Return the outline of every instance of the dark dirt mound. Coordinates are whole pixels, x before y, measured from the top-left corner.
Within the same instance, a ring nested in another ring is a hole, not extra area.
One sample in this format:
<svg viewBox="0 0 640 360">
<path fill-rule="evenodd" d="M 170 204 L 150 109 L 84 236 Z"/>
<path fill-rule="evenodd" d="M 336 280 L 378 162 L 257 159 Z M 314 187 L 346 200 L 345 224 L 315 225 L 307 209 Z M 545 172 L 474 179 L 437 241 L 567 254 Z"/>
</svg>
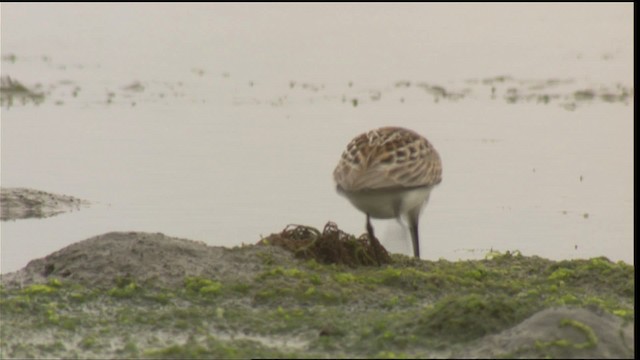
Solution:
<svg viewBox="0 0 640 360">
<path fill-rule="evenodd" d="M 259 255 L 266 252 L 273 258 L 291 257 L 291 254 L 277 247 L 250 247 L 229 249 L 209 246 L 202 242 L 165 236 L 160 233 L 112 232 L 80 241 L 40 259 L 33 260 L 22 270 L 2 276 L 2 283 L 7 286 L 46 282 L 49 277 L 53 277 L 76 282 L 89 286 L 110 287 L 119 279 L 128 278 L 140 283 L 152 283 L 161 286 L 182 286 L 185 276 L 220 277 L 252 277 L 263 268 Z"/>
</svg>

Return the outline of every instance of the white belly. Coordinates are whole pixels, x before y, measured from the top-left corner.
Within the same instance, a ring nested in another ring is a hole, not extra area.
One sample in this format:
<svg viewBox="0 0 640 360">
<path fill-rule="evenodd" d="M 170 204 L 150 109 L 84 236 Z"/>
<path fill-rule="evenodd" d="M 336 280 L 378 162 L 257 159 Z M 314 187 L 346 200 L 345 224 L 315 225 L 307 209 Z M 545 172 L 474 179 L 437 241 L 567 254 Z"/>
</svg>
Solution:
<svg viewBox="0 0 640 360">
<path fill-rule="evenodd" d="M 384 219 L 397 218 L 413 210 L 418 209 L 425 205 L 428 201 L 432 187 L 420 187 L 405 190 L 369 191 L 348 192 L 344 191 L 338 191 L 343 195 L 358 209 L 374 218 Z"/>
</svg>

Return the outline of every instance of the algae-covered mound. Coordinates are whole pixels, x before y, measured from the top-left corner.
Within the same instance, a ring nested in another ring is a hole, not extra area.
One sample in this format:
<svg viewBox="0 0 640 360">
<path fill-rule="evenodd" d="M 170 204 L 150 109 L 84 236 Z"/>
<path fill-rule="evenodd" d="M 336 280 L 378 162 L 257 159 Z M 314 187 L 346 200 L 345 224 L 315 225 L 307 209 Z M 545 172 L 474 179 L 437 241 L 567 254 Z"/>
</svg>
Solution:
<svg viewBox="0 0 640 360">
<path fill-rule="evenodd" d="M 495 335 L 490 335 L 480 340 L 476 346 L 459 355 L 463 357 L 493 357 L 496 348 L 500 348 L 514 356 L 525 358 L 534 358 L 543 355 L 547 358 L 621 358 L 633 356 L 634 350 L 634 331 L 633 326 L 624 324 L 623 320 L 607 312 L 585 308 L 559 307 L 546 309 L 535 314 L 516 326 Z"/>
<path fill-rule="evenodd" d="M 313 257 L 302 260 L 280 246 L 252 245 L 228 249 L 158 234 L 130 232 L 105 234 L 73 244 L 42 259 L 34 260 L 18 272 L 3 275 L 0 290 L 0 358 L 235 358 L 286 357 L 290 358 L 401 357 L 634 358 L 634 267 L 622 262 L 614 263 L 604 258 L 558 262 L 517 253 L 492 254 L 482 261 L 427 261 L 391 254 L 391 263 L 378 266 L 334 263 L 326 265 Z"/>
<path fill-rule="evenodd" d="M 72 196 L 51 193 L 25 188 L 0 188 L 0 220 L 10 220 L 32 218 L 44 218 L 53 216 L 70 211 L 78 210 L 83 206 L 89 205 L 88 201 L 76 198 Z"/>
</svg>

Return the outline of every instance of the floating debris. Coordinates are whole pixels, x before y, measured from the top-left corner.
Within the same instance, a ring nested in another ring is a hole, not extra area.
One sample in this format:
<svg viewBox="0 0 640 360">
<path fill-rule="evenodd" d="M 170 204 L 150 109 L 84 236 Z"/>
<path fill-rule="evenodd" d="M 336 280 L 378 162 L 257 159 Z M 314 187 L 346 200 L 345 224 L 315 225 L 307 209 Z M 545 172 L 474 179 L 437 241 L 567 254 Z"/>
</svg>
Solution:
<svg viewBox="0 0 640 360">
<path fill-rule="evenodd" d="M 517 102 L 517 100 L 521 98 L 518 93 L 518 89 L 516 88 L 510 88 L 508 89 L 507 89 L 505 97 L 506 102 L 512 104 Z"/>
<path fill-rule="evenodd" d="M 43 102 L 45 98 L 45 94 L 34 91 L 28 88 L 18 81 L 8 76 L 4 76 L 0 78 L 0 105 L 10 107 L 14 105 L 14 101 L 19 101 L 23 106 L 30 102 L 35 104 L 39 104 Z"/>
<path fill-rule="evenodd" d="M 146 89 L 145 88 L 140 82 L 136 81 L 131 84 L 124 87 L 122 88 L 127 91 L 138 92 L 142 92 Z"/>
<path fill-rule="evenodd" d="M 573 96 L 576 100 L 581 101 L 586 101 L 594 99 L 595 95 L 594 91 L 592 90 L 580 90 L 574 92 Z"/>
<path fill-rule="evenodd" d="M 6 61 L 11 63 L 15 63 L 17 59 L 17 56 L 14 54 L 9 54 L 7 55 L 3 55 L 2 57 L 2 61 Z"/>
<path fill-rule="evenodd" d="M 205 70 L 200 68 L 192 68 L 191 71 L 194 74 L 201 77 L 204 76 L 205 72 Z"/>
<path fill-rule="evenodd" d="M 510 76 L 506 75 L 500 75 L 502 76 L 497 76 L 489 78 L 486 78 L 482 80 L 482 84 L 489 85 L 491 85 L 497 83 L 503 83 L 508 81 L 512 81 L 514 79 Z"/>
<path fill-rule="evenodd" d="M 79 210 L 81 207 L 90 205 L 89 201 L 79 199 L 72 196 L 55 194 L 45 192 L 26 188 L 0 188 L 0 203 L 1 207 L 0 218 L 1 221 L 32 218 L 45 218 L 54 216 L 65 212 Z"/>
</svg>

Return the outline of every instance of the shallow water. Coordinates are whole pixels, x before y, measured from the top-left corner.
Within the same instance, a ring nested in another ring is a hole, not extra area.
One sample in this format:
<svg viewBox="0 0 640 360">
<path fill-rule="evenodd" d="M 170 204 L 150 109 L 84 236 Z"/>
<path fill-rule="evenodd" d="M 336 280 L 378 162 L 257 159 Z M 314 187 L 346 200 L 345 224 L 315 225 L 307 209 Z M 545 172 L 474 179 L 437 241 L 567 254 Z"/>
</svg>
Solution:
<svg viewBox="0 0 640 360">
<path fill-rule="evenodd" d="M 394 38 L 369 18 L 348 22 L 345 14 L 333 19 L 329 10 L 310 12 L 300 7 L 267 6 L 263 12 L 230 6 L 190 7 L 61 7 L 2 5 L 2 74 L 47 93 L 44 104 L 16 103 L 1 108 L 1 186 L 18 186 L 71 195 L 95 202 L 91 208 L 46 219 L 1 223 L 1 272 L 13 271 L 68 244 L 109 231 L 151 231 L 228 246 L 254 242 L 293 223 L 322 227 L 331 220 L 347 232 L 364 232 L 364 216 L 334 192 L 331 173 L 349 139 L 365 130 L 385 125 L 407 126 L 425 135 L 439 151 L 444 165 L 443 183 L 435 189 L 421 220 L 423 259 L 479 258 L 492 250 L 514 250 L 556 259 L 602 256 L 633 263 L 633 48 L 626 6 L 594 7 L 576 14 L 573 7 L 550 14 L 535 6 L 530 15 L 517 15 L 523 24 L 504 34 L 497 19 L 511 23 L 510 16 L 497 8 L 473 17 L 479 32 L 470 39 L 436 19 L 474 11 L 454 6 L 380 12 L 368 7 L 365 12 L 382 18 L 399 38 Z M 373 222 L 385 246 L 393 252 L 411 253 L 409 235 L 394 221 Z M 536 46 L 545 33 L 566 32 L 537 50 L 517 45 L 516 38 Z M 429 35 L 437 23 L 451 30 L 437 37 Z M 301 41 L 315 34 L 337 42 Z M 360 51 L 345 51 L 352 35 Z M 579 36 L 591 37 L 591 42 L 564 42 Z M 449 97 L 434 94 L 435 85 L 444 88 Z M 335 21 L 336 26 L 327 28 L 319 19 Z M 486 81 L 504 74 L 512 76 L 502 81 Z M 240 26 L 231 20 L 245 19 L 251 26 Z M 41 22 L 43 15 L 60 21 Z M 446 45 L 460 43 L 458 52 Z M 361 10 L 345 8 L 348 15 Z M 168 21 L 172 26 L 151 26 Z"/>
</svg>

